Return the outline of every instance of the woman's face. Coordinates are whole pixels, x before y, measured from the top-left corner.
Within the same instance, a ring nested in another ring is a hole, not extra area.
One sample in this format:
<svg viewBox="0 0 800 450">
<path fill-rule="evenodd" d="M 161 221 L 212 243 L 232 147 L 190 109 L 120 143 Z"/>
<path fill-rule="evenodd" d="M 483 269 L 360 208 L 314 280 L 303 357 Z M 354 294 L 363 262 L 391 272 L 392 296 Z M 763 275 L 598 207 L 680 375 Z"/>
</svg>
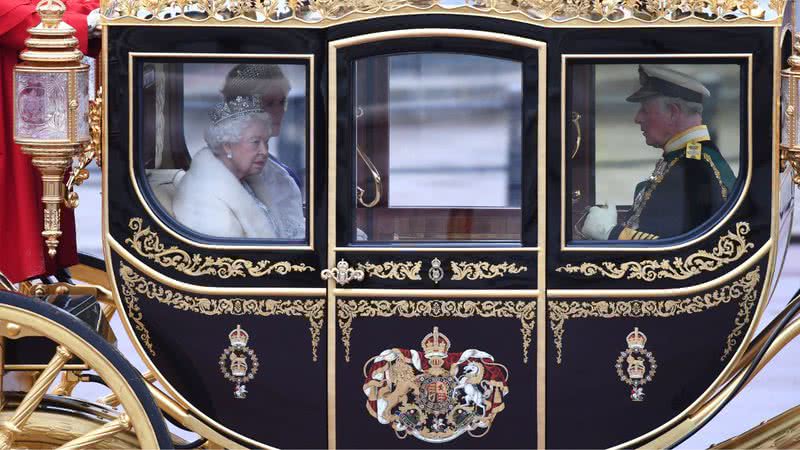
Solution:
<svg viewBox="0 0 800 450">
<path fill-rule="evenodd" d="M 227 155 L 223 157 L 231 171 L 240 179 L 261 173 L 266 165 L 268 158 L 268 141 L 270 137 L 270 132 L 269 125 L 263 121 L 259 120 L 251 120 L 244 128 L 239 142 L 230 144 L 224 144 L 224 149 Z M 226 157 L 230 154 L 230 158 Z"/>
<path fill-rule="evenodd" d="M 277 80 L 272 82 L 267 83 L 261 95 L 262 105 L 265 110 L 272 118 L 273 124 L 273 130 L 274 136 L 280 135 L 281 125 L 287 106 L 287 99 L 290 87 L 287 81 L 283 80 Z"/>
</svg>

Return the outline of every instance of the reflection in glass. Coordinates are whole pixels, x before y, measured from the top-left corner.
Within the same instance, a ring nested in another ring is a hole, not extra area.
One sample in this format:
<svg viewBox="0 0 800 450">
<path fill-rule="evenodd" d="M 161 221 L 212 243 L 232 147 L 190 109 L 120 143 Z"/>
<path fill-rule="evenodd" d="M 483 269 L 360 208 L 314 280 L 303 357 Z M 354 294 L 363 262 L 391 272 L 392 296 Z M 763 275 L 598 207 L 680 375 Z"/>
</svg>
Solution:
<svg viewBox="0 0 800 450">
<path fill-rule="evenodd" d="M 66 90 L 68 73 L 64 72 L 52 73 L 37 73 L 19 72 L 16 77 L 16 96 L 17 100 L 15 124 L 16 128 L 15 132 L 19 139 L 50 140 L 68 140 L 68 96 Z M 82 74 L 84 80 L 86 75 Z"/>
<path fill-rule="evenodd" d="M 501 240 L 518 241 L 520 237 L 522 72 L 520 62 L 475 55 L 444 53 L 413 53 L 364 58 L 356 61 L 355 128 L 357 184 L 356 239 L 379 241 L 460 240 Z"/>
<path fill-rule="evenodd" d="M 742 94 L 740 90 L 740 66 L 736 64 L 603 64 L 573 63 L 568 66 L 568 114 L 574 113 L 582 116 L 579 132 L 571 123 L 565 131 L 567 148 L 581 135 L 579 150 L 573 157 L 567 155 L 569 189 L 571 202 L 571 230 L 573 239 L 612 240 L 650 240 L 675 236 L 691 231 L 710 218 L 731 197 L 739 168 L 739 157 L 743 132 L 740 128 Z"/>
<path fill-rule="evenodd" d="M 302 241 L 306 238 L 305 197 L 306 115 L 305 90 L 306 65 L 297 64 L 145 63 L 142 68 L 142 135 L 139 154 L 143 159 L 151 189 L 162 210 L 191 230 L 212 237 Z"/>
</svg>

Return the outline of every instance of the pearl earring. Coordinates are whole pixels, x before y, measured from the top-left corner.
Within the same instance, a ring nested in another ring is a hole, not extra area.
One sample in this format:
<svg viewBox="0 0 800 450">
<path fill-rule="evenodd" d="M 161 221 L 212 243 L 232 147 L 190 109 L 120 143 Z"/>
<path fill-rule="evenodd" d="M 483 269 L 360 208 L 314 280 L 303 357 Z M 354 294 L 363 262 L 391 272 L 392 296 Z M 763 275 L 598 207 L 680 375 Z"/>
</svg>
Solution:
<svg viewBox="0 0 800 450">
<path fill-rule="evenodd" d="M 226 152 L 226 155 L 228 159 L 232 159 L 233 158 L 232 153 L 228 152 Z"/>
</svg>

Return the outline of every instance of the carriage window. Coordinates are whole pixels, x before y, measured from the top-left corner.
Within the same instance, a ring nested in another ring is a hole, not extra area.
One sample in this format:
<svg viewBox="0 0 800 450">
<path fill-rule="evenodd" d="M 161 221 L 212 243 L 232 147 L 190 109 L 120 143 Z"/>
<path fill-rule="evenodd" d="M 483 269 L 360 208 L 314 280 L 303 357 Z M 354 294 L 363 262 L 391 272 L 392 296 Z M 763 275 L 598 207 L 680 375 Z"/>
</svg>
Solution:
<svg viewBox="0 0 800 450">
<path fill-rule="evenodd" d="M 356 220 L 353 239 L 376 241 L 519 241 L 521 226 L 521 161 L 522 67 L 520 62 L 483 56 L 446 53 L 410 53 L 359 59 L 355 65 L 355 148 L 357 183 L 355 190 Z"/>
<path fill-rule="evenodd" d="M 573 240 L 653 240 L 677 236 L 691 231 L 710 219 L 732 198 L 740 169 L 740 153 L 744 148 L 747 119 L 745 106 L 746 94 L 742 88 L 744 66 L 737 63 L 656 64 L 648 60 L 629 63 L 593 64 L 576 59 L 567 64 L 567 89 L 564 154 L 567 166 L 567 235 Z"/>
<path fill-rule="evenodd" d="M 212 238 L 305 241 L 307 234 L 306 182 L 307 128 L 307 63 L 278 64 L 261 59 L 248 61 L 144 62 L 141 67 L 140 114 L 140 154 L 152 196 L 162 211 L 188 230 Z"/>
</svg>

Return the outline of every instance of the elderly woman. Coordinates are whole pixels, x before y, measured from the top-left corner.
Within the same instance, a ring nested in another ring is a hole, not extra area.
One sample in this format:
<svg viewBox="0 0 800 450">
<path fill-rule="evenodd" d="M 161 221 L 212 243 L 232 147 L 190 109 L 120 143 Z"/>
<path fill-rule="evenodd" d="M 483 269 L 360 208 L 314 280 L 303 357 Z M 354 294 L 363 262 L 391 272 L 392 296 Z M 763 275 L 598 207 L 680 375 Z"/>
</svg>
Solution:
<svg viewBox="0 0 800 450">
<path fill-rule="evenodd" d="M 272 170 L 268 177 L 261 174 L 269 163 L 268 142 L 273 133 L 271 117 L 265 110 L 259 97 L 238 96 L 217 105 L 210 114 L 211 122 L 204 135 L 208 148 L 200 150 L 193 158 L 190 168 L 180 182 L 173 203 L 175 218 L 185 226 L 200 233 L 216 237 L 297 240 L 305 238 L 305 223 L 301 205 L 296 204 L 300 198 L 299 189 L 289 173 Z"/>
</svg>

